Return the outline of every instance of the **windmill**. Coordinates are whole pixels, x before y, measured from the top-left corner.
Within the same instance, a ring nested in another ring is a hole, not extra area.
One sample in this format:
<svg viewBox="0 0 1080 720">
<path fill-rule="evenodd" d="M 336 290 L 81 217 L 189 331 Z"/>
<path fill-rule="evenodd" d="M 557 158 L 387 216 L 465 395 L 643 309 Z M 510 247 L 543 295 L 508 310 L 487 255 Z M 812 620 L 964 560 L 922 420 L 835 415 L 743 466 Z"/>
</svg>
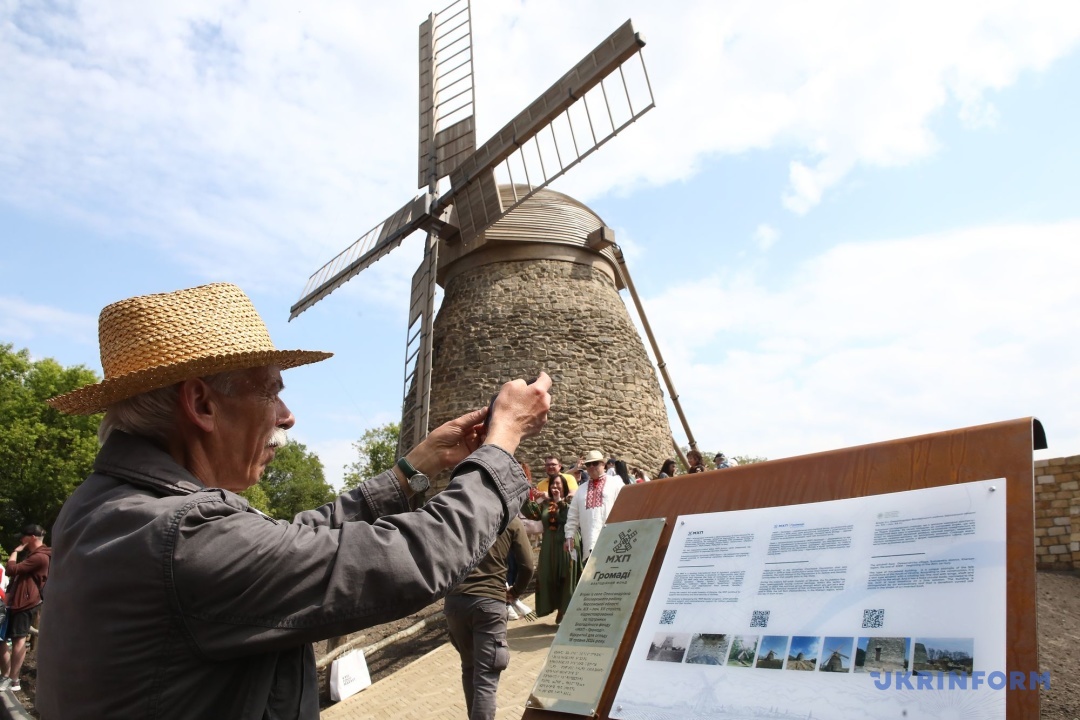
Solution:
<svg viewBox="0 0 1080 720">
<path fill-rule="evenodd" d="M 836 648 L 827 652 L 828 659 L 821 665 L 821 671 L 828 672 L 848 672 L 850 663 L 846 667 L 842 660 L 850 660 L 849 656 L 841 652 L 842 649 L 851 649 L 849 648 Z"/>
<path fill-rule="evenodd" d="M 486 302 L 489 286 L 478 290 L 468 276 L 489 273 L 493 264 L 526 263 L 514 270 L 532 270 L 528 263 L 571 262 L 570 281 L 581 278 L 586 268 L 608 278 L 617 299 L 619 289 L 628 288 L 653 348 L 662 375 L 692 445 L 696 446 L 612 232 L 592 211 L 570 198 L 545 188 L 655 106 L 641 50 L 645 43 L 629 19 L 479 148 L 476 141 L 471 9 L 467 0 L 457 0 L 420 24 L 418 194 L 311 275 L 299 300 L 291 308 L 290 321 L 401 244 L 413 232 L 426 231 L 424 257 L 412 280 L 406 347 L 401 453 L 415 445 L 434 423 L 483 401 L 500 381 L 530 374 L 530 364 L 548 371 L 557 381 L 576 376 L 555 358 L 530 357 L 533 349 L 505 341 L 507 330 L 467 309 L 470 303 Z M 564 457 L 595 446 L 656 467 L 667 451 L 649 438 L 615 437 L 577 432 L 536 453 L 556 451 Z M 600 320 L 634 336 L 654 387 L 642 390 L 643 421 L 661 426 L 675 449 L 655 375 L 633 327 L 605 310 Z M 509 364 L 484 354 L 482 337 L 469 347 L 451 349 L 461 335 L 472 341 L 485 327 L 498 334 Z M 448 290 L 438 317 L 456 316 L 452 327 L 440 329 L 433 315 L 436 283 L 447 288 L 470 284 L 471 300 Z M 433 410 L 432 398 L 439 400 L 440 360 L 456 368 L 444 380 L 457 395 Z M 642 372 L 634 349 L 635 360 L 623 366 L 620 386 L 637 386 Z M 537 327 L 562 337 L 573 334 L 573 325 L 557 318 Z M 497 285 L 504 278 L 497 272 L 485 281 Z M 482 367 L 466 379 L 459 370 Z M 467 310 L 455 314 L 454 297 Z M 449 189 L 440 192 L 440 182 L 449 177 Z M 635 444 L 650 446 L 634 456 Z"/>
</svg>

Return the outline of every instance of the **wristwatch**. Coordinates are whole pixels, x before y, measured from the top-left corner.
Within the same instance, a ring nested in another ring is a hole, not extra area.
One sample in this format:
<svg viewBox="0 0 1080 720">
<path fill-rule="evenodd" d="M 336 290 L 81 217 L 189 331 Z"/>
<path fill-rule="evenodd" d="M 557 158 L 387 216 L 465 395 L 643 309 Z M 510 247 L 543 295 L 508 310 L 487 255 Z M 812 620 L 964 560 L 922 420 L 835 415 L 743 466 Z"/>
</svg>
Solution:
<svg viewBox="0 0 1080 720">
<path fill-rule="evenodd" d="M 415 493 L 421 493 L 427 491 L 431 485 L 429 477 L 423 473 L 417 470 L 409 463 L 404 456 L 397 461 L 397 466 L 403 473 L 411 490 Z"/>
</svg>

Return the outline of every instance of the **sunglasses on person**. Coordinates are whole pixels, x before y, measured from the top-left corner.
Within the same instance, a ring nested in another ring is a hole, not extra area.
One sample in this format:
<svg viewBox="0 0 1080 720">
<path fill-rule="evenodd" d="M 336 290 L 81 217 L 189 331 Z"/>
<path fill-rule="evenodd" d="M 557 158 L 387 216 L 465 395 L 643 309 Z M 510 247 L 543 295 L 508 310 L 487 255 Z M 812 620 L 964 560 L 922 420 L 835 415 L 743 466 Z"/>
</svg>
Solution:
<svg viewBox="0 0 1080 720">
<path fill-rule="evenodd" d="M 594 466 L 603 464 L 604 461 L 600 460 L 596 460 L 598 461 L 592 461 L 584 463 L 586 467 Z"/>
</svg>

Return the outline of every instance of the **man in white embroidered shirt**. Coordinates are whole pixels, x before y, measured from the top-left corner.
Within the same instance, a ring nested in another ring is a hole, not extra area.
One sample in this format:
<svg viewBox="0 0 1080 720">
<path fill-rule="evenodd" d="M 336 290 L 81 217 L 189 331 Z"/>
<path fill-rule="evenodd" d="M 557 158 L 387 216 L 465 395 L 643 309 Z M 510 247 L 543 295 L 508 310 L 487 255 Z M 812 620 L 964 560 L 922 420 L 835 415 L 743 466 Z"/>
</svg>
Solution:
<svg viewBox="0 0 1080 720">
<path fill-rule="evenodd" d="M 604 467 L 605 457 L 599 450 L 590 450 L 584 459 L 589 479 L 584 488 L 579 488 L 570 505 L 564 531 L 565 545 L 568 552 L 572 550 L 574 534 L 579 531 L 582 538 L 583 562 L 589 557 L 600 532 L 623 485 L 619 478 L 606 475 Z"/>
</svg>

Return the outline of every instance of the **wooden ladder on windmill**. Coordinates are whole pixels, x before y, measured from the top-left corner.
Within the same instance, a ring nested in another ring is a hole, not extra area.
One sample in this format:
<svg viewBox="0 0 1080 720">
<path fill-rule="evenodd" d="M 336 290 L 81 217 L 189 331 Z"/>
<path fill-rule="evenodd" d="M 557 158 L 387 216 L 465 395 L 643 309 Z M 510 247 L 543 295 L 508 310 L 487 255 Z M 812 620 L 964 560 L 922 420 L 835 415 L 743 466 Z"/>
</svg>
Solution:
<svg viewBox="0 0 1080 720">
<path fill-rule="evenodd" d="M 300 298 L 291 308 L 292 320 L 420 230 L 427 231 L 424 258 L 413 276 L 407 330 L 403 407 L 409 407 L 408 393 L 413 392 L 412 437 L 400 437 L 401 449 L 415 446 L 429 430 L 432 354 L 432 326 L 440 247 L 459 245 L 468 250 L 483 243 L 483 231 L 587 157 L 655 105 L 641 50 L 645 43 L 629 19 L 479 148 L 476 144 L 471 11 L 468 0 L 459 0 L 431 15 L 420 25 L 420 101 L 418 186 L 424 190 L 311 275 Z M 696 448 L 650 329 L 649 338 L 662 373 L 691 442 Z M 508 203 L 500 194 L 499 184 L 509 185 Z M 449 188 L 440 195 L 440 182 L 449 177 Z M 621 270 L 629 277 L 620 253 Z M 634 293 L 635 305 L 641 315 L 642 309 Z"/>
</svg>

